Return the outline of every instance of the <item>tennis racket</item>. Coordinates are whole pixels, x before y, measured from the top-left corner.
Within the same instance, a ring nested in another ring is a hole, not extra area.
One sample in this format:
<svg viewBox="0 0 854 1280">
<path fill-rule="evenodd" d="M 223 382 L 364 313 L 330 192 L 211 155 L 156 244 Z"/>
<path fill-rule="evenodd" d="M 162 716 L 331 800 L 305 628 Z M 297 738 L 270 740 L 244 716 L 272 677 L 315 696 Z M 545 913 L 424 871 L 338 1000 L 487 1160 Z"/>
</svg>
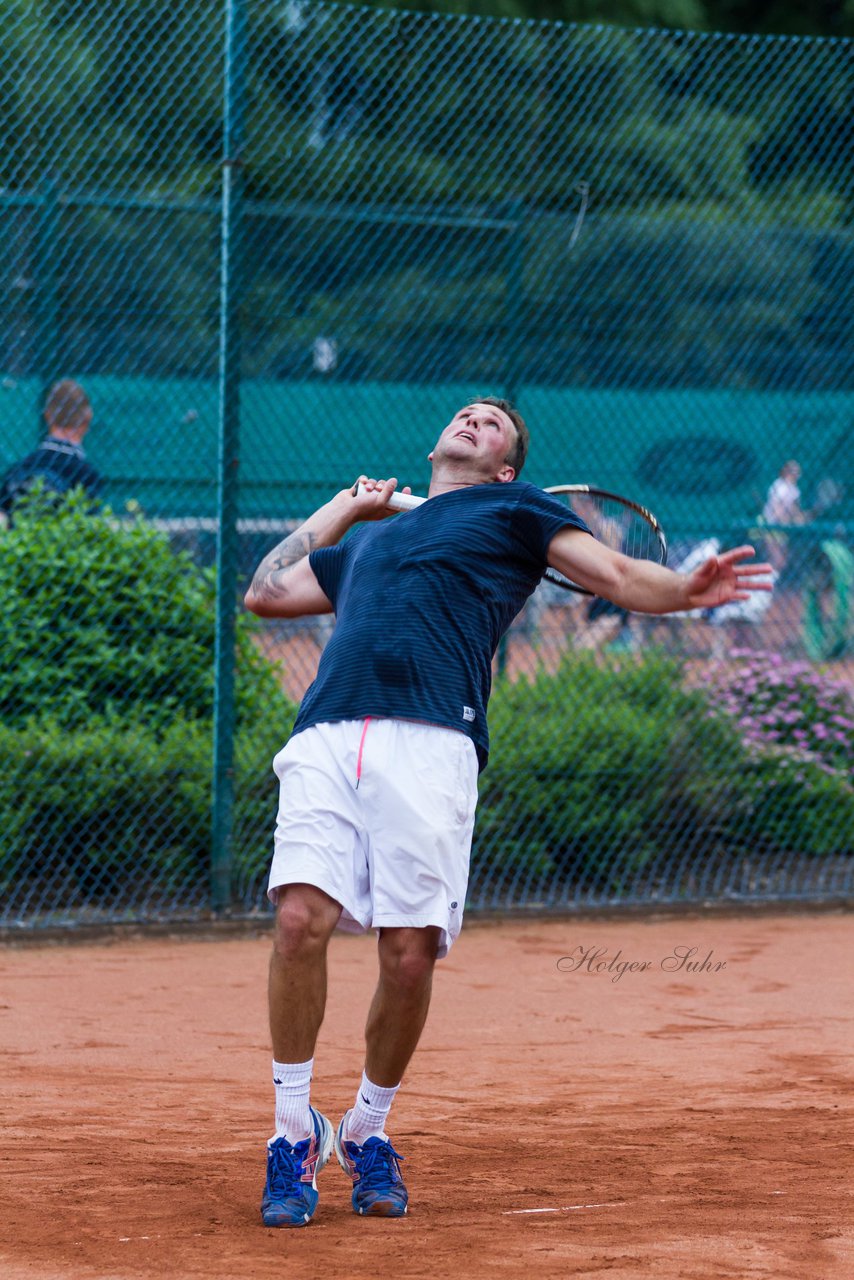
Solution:
<svg viewBox="0 0 854 1280">
<path fill-rule="evenodd" d="M 568 484 L 547 487 L 545 492 L 552 494 L 583 520 L 594 536 L 613 549 L 633 558 L 647 560 L 663 565 L 667 563 L 667 540 L 661 524 L 647 508 L 615 493 L 584 484 Z M 545 580 L 564 589 L 588 596 L 594 594 L 549 566 L 544 573 Z M 392 510 L 406 511 L 420 506 L 426 499 L 419 496 L 394 492 L 388 504 Z M 359 490 L 358 482 L 353 489 L 354 497 Z"/>
</svg>

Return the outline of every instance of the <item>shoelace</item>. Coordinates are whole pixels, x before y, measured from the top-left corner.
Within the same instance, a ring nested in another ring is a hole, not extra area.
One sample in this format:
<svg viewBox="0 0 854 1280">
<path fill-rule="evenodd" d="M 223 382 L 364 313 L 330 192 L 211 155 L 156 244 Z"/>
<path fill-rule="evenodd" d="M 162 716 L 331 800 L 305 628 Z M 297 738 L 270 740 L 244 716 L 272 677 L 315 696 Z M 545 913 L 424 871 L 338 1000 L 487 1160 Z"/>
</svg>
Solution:
<svg viewBox="0 0 854 1280">
<path fill-rule="evenodd" d="M 360 1177 L 359 1181 L 362 1188 L 374 1190 L 383 1190 L 400 1178 L 398 1164 L 403 1158 L 393 1148 L 390 1142 L 377 1142 L 359 1149 L 357 1166 Z"/>
<path fill-rule="evenodd" d="M 301 1181 L 302 1163 L 308 1152 L 309 1139 L 303 1139 L 292 1147 L 283 1142 L 269 1149 L 272 1157 L 270 1165 L 269 1184 L 271 1199 L 284 1199 L 300 1194 L 302 1187 Z"/>
</svg>

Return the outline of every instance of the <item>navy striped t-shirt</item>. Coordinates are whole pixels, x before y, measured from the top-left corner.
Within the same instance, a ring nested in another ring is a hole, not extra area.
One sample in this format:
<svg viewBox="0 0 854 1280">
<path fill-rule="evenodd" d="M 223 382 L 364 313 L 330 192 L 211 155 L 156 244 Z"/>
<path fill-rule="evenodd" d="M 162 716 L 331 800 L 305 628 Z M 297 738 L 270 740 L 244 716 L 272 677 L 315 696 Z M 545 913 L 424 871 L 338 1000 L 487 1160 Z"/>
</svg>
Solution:
<svg viewBox="0 0 854 1280">
<path fill-rule="evenodd" d="M 541 579 L 550 541 L 562 527 L 587 528 L 562 502 L 531 484 L 517 481 L 470 486 L 435 496 L 417 508 L 381 522 L 364 524 L 338 546 L 316 550 L 310 554 L 310 565 L 336 612 L 336 625 L 295 722 L 294 733 L 321 722 L 378 717 L 419 720 L 460 730 L 473 739 L 482 769 L 488 757 L 487 704 L 491 688 L 492 660 L 500 639 Z"/>
</svg>

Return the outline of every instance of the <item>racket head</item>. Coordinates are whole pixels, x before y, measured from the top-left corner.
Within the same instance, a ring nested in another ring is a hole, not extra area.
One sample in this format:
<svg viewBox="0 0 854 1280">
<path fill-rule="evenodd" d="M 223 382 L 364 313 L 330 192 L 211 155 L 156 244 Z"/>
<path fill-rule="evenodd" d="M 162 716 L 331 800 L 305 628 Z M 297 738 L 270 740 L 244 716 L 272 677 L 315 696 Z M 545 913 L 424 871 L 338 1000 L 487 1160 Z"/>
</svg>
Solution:
<svg viewBox="0 0 854 1280">
<path fill-rule="evenodd" d="M 667 564 L 667 545 L 665 533 L 659 521 L 647 508 L 614 492 L 584 484 L 568 484 L 547 487 L 545 491 L 557 497 L 585 522 L 593 535 L 610 547 L 635 559 L 649 560 L 662 565 Z M 549 567 L 544 574 L 544 580 L 569 591 L 588 596 L 593 593 Z"/>
</svg>

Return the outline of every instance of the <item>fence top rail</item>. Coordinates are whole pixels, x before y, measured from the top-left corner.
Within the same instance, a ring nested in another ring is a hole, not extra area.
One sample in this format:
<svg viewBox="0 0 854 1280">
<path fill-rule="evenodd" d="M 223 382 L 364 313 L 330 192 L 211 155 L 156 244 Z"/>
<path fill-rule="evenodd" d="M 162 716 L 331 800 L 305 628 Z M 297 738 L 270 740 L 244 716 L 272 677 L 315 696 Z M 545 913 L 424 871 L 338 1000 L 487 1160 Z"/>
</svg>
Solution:
<svg viewBox="0 0 854 1280">
<path fill-rule="evenodd" d="M 507 216 L 486 216 L 477 207 L 469 208 L 457 205 L 419 206 L 356 205 L 333 202 L 262 201 L 248 198 L 242 201 L 243 214 L 259 218 L 338 221 L 356 224 L 428 226 L 478 230 L 515 231 L 525 206 L 517 202 L 508 208 Z M 160 212 L 221 214 L 220 198 L 206 198 L 135 194 L 105 190 L 65 189 L 54 187 L 49 191 L 0 189 L 0 208 L 43 208 L 58 204 L 65 208 L 90 208 Z"/>
<path fill-rule="evenodd" d="M 498 15 L 464 14 L 435 11 L 421 12 L 390 7 L 374 8 L 366 4 L 345 3 L 334 0 L 334 3 L 317 3 L 313 6 L 320 19 L 331 11 L 354 16 L 370 16 L 376 21 L 399 27 L 454 25 L 502 27 L 521 32 L 554 32 L 603 34 L 611 38 L 643 38 L 682 43 L 713 42 L 732 45 L 793 44 L 854 45 L 854 37 L 817 35 L 793 33 L 761 33 L 694 30 L 669 26 L 637 25 L 633 27 L 592 21 L 563 21 L 554 19 L 510 17 Z"/>
</svg>

